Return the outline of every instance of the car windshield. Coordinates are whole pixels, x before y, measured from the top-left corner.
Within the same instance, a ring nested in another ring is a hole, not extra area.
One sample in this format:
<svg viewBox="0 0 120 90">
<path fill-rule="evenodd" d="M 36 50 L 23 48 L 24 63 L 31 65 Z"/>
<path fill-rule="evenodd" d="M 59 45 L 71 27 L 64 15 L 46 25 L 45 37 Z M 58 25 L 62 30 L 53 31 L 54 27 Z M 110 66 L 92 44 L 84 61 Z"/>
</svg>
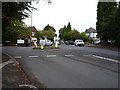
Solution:
<svg viewBox="0 0 120 90">
<path fill-rule="evenodd" d="M 79 42 L 83 42 L 81 39 Z"/>
</svg>

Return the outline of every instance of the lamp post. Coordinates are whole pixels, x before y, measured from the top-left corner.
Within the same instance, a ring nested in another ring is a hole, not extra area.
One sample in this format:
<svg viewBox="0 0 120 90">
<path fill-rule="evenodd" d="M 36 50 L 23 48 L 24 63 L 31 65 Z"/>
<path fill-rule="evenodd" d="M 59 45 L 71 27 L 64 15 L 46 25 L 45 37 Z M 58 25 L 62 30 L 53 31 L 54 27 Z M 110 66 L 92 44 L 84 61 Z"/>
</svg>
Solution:
<svg viewBox="0 0 120 90">
<path fill-rule="evenodd" d="M 32 36 L 32 10 L 31 12 L 31 38 Z"/>
</svg>

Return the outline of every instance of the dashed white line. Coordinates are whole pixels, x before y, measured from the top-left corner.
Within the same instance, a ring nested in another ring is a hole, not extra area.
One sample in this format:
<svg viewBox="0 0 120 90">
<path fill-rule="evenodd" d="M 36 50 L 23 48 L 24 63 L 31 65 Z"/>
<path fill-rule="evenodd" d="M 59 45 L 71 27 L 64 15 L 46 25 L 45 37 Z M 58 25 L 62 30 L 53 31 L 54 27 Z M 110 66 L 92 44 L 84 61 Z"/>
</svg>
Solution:
<svg viewBox="0 0 120 90">
<path fill-rule="evenodd" d="M 20 56 L 16 56 L 12 57 L 17 59 L 18 58 L 23 58 Z"/>
<path fill-rule="evenodd" d="M 82 55 L 85 56 L 92 56 L 90 55 Z"/>
<path fill-rule="evenodd" d="M 19 87 L 26 87 L 24 86 L 31 88 L 38 88 L 36 86 L 28 84 L 22 84 L 24 85 L 19 85 Z"/>
<path fill-rule="evenodd" d="M 27 56 L 31 58 L 39 57 L 40 56 Z"/>
<path fill-rule="evenodd" d="M 64 55 L 67 56 L 75 56 L 73 55 Z"/>
<path fill-rule="evenodd" d="M 56 55 L 48 55 L 45 57 L 56 57 Z"/>
<path fill-rule="evenodd" d="M 120 62 L 118 60 L 107 58 L 99 56 L 93 55 L 91 56 L 102 59 L 109 61 L 116 63 L 119 63 L 120 65 Z"/>
</svg>

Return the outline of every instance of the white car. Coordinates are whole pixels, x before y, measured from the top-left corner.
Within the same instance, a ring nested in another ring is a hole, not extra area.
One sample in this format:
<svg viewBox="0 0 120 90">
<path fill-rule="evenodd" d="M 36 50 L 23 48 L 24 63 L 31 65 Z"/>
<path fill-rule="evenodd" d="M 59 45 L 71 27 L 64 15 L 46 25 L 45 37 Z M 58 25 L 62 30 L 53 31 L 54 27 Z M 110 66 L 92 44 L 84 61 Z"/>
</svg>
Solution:
<svg viewBox="0 0 120 90">
<path fill-rule="evenodd" d="M 0 47 L 3 47 L 3 45 L 1 41 L 0 42 Z"/>
<path fill-rule="evenodd" d="M 84 46 L 84 41 L 82 40 L 77 39 L 77 41 L 76 39 L 74 43 L 75 45 L 76 46 Z"/>
<path fill-rule="evenodd" d="M 54 43 L 50 40 L 45 40 L 45 45 L 50 46 L 54 45 L 52 44 Z"/>
</svg>

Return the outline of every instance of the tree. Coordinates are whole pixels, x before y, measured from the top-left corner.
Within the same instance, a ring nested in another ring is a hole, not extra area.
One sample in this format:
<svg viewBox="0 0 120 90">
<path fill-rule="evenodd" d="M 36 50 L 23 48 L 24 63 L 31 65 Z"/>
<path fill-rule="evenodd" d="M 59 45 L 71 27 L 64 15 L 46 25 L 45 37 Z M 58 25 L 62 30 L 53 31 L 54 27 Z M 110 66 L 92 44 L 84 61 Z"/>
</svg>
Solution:
<svg viewBox="0 0 120 90">
<path fill-rule="evenodd" d="M 68 40 L 72 40 L 75 41 L 75 40 L 80 38 L 80 32 L 74 29 L 74 30 L 69 31 L 67 37 Z"/>
<path fill-rule="evenodd" d="M 31 33 L 31 30 L 29 29 L 28 28 L 23 22 L 13 21 L 15 22 L 11 22 L 15 24 L 11 24 L 9 27 L 5 28 L 7 29 L 7 31 L 3 33 L 6 35 L 3 35 L 3 41 L 5 38 L 5 40 L 14 42 L 15 43 L 17 38 L 22 38 L 29 37 Z M 4 41 L 4 43 L 5 43 L 5 42 Z"/>
<path fill-rule="evenodd" d="M 71 25 L 69 21 L 66 29 L 66 33 L 67 32 L 71 31 Z"/>
<path fill-rule="evenodd" d="M 59 30 L 59 34 L 60 32 L 59 37 L 59 38 L 64 40 L 65 38 L 66 30 L 66 26 L 65 26 Z"/>
<path fill-rule="evenodd" d="M 55 32 L 57 31 L 53 28 L 55 27 L 53 27 L 48 24 L 49 25 L 45 26 L 44 30 L 46 31 L 51 30 Z"/>
<path fill-rule="evenodd" d="M 69 21 L 67 27 L 65 26 L 59 30 L 59 34 L 60 32 L 59 37 L 60 38 L 64 40 L 64 41 L 68 40 L 68 32 L 72 31 L 71 30 L 71 25 Z"/>
<path fill-rule="evenodd" d="M 112 28 L 113 26 L 114 28 L 114 25 L 112 21 L 115 16 L 115 15 L 117 8 L 117 3 L 115 2 L 98 2 L 97 11 L 97 18 L 96 29 L 98 33 L 98 37 L 102 39 L 101 40 L 105 41 L 106 43 L 106 41 L 111 39 L 111 35 L 113 31 L 111 30 L 110 29 L 110 24 Z"/>
<path fill-rule="evenodd" d="M 17 2 L 2 2 L 2 37 L 3 35 L 2 39 L 4 39 L 1 41 L 6 42 L 8 40 L 12 41 L 16 39 L 17 35 L 19 37 L 27 36 L 27 35 L 29 31 L 26 27 L 22 26 L 23 27 L 19 27 L 19 29 L 14 25 L 16 21 L 22 23 L 22 20 L 30 16 L 29 14 L 31 11 L 37 9 L 33 7 L 31 7 L 31 2 L 19 2 L 15 1 Z M 48 4 L 51 4 L 51 0 L 44 0 L 47 1 Z M 38 2 L 40 1 L 38 0 L 33 0 Z M 23 32 L 25 33 L 22 33 Z M 20 34 L 21 33 L 23 34 Z"/>
<path fill-rule="evenodd" d="M 81 39 L 85 42 L 91 42 L 92 39 L 91 38 L 87 36 L 85 32 L 82 32 L 80 35 L 80 39 Z"/>
<path fill-rule="evenodd" d="M 36 33 L 35 31 L 35 36 L 38 40 L 43 38 L 42 35 L 42 31 L 37 31 Z"/>
<path fill-rule="evenodd" d="M 14 36 L 16 36 L 17 35 L 15 29 L 16 31 L 16 26 L 14 25 L 16 21 L 18 22 L 22 22 L 23 19 L 28 17 L 30 15 L 26 12 L 25 11 L 25 10 L 30 12 L 31 9 L 33 9 L 33 7 L 31 7 L 31 3 L 29 2 L 3 2 L 2 5 L 2 33 L 3 39 L 2 37 L 3 41 L 4 42 L 8 40 L 13 40 L 13 35 Z M 10 37 L 11 35 L 12 37 Z"/>
<path fill-rule="evenodd" d="M 120 1 L 118 4 L 118 7 L 111 18 L 110 22 L 109 23 L 107 28 L 109 29 L 108 35 L 108 39 L 116 42 L 115 43 L 115 44 L 119 45 L 120 41 L 120 37 L 119 39 L 120 35 Z"/>
<path fill-rule="evenodd" d="M 53 30 L 46 30 L 48 31 L 43 30 L 42 33 L 42 37 L 47 36 L 47 39 L 52 40 L 54 39 L 55 33 Z"/>
</svg>

